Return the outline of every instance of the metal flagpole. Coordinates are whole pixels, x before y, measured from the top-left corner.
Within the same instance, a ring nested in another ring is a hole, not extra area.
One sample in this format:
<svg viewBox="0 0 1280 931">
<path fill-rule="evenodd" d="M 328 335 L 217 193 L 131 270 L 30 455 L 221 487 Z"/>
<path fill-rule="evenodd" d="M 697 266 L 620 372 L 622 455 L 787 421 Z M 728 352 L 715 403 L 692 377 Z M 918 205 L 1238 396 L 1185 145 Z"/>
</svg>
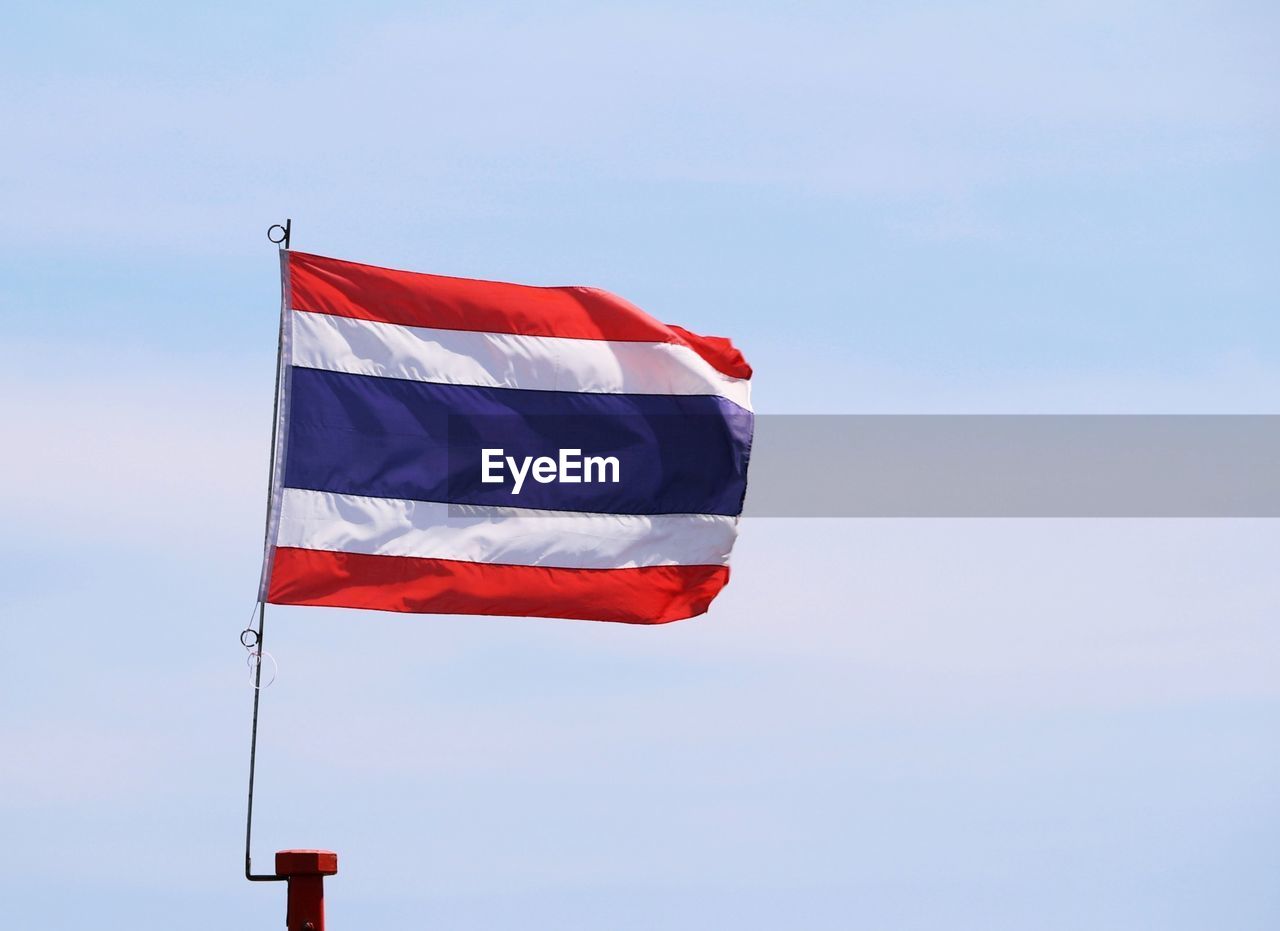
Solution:
<svg viewBox="0 0 1280 931">
<path fill-rule="evenodd" d="M 281 881 L 288 877 L 272 874 L 253 874 L 251 862 L 251 847 L 257 736 L 261 690 L 262 644 L 265 616 L 265 602 L 259 602 L 258 625 L 256 631 L 252 626 L 241 634 L 242 643 L 246 641 L 245 633 L 254 635 L 253 648 L 258 656 L 255 670 L 248 785 L 245 850 L 245 877 L 250 881 Z"/>
<path fill-rule="evenodd" d="M 258 606 L 256 630 L 251 624 L 241 634 L 241 642 L 256 659 L 254 682 L 247 801 L 245 852 L 245 877 L 250 881 L 284 881 L 288 876 L 273 874 L 256 874 L 252 873 L 251 850 L 256 753 L 260 703 L 266 602 L 262 599 Z M 283 328 L 278 338 L 276 374 L 273 407 L 267 499 L 267 511 L 264 532 L 264 549 L 271 544 L 269 539 L 272 496 L 276 477 L 275 472 L 283 356 Z M 288 251 L 291 232 L 291 219 L 282 226 L 278 224 L 269 227 L 267 234 L 269 240 L 281 246 L 282 251 Z M 279 239 L 272 236 L 274 230 L 280 230 Z"/>
</svg>

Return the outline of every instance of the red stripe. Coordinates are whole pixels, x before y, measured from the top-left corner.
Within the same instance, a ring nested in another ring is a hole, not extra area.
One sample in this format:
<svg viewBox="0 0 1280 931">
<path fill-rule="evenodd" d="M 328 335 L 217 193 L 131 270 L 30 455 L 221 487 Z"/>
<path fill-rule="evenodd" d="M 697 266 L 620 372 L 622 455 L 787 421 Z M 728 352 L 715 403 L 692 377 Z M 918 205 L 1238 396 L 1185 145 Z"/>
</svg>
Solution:
<svg viewBox="0 0 1280 931">
<path fill-rule="evenodd" d="M 359 554 L 281 547 L 276 550 L 267 600 L 274 604 L 317 605 L 419 613 L 552 617 L 648 624 L 664 623 L 703 614 L 728 580 L 728 567 L 703 565 L 646 567 L 623 569 L 577 569 L 488 564 L 438 559 Z"/>
<path fill-rule="evenodd" d="M 445 329 L 603 340 L 660 342 L 688 346 L 719 371 L 734 377 L 751 378 L 752 370 L 738 350 L 726 338 L 699 336 L 679 327 L 662 324 L 622 298 L 600 289 L 576 287 L 537 287 L 398 271 L 297 252 L 289 252 L 292 304 L 294 309 L 395 324 Z"/>
</svg>

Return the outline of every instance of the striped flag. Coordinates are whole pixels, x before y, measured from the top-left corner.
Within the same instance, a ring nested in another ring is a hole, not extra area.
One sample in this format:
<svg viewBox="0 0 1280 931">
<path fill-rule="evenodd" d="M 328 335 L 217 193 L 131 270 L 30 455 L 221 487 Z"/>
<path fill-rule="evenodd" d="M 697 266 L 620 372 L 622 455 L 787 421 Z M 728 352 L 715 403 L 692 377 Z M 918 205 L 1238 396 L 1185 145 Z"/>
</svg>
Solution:
<svg viewBox="0 0 1280 931">
<path fill-rule="evenodd" d="M 753 424 L 749 395 L 751 369 L 730 342 L 660 323 L 621 298 L 595 288 L 542 288 L 397 271 L 285 250 L 276 455 L 261 598 L 275 604 L 325 605 L 407 612 L 535 616 L 660 623 L 702 614 L 729 578 L 728 563 L 744 498 Z"/>
</svg>

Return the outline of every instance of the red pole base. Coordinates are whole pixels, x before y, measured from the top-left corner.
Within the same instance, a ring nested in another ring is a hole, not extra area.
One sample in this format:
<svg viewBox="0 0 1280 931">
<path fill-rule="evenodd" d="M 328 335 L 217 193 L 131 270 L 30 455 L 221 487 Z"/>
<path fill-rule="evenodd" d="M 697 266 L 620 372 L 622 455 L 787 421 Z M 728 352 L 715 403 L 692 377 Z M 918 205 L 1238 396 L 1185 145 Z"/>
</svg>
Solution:
<svg viewBox="0 0 1280 931">
<path fill-rule="evenodd" d="M 337 856 L 335 852 L 319 850 L 288 850 L 275 853 L 275 873 L 287 878 L 287 905 L 286 924 L 288 931 L 325 931 L 323 886 L 323 877 L 337 873 Z"/>
</svg>

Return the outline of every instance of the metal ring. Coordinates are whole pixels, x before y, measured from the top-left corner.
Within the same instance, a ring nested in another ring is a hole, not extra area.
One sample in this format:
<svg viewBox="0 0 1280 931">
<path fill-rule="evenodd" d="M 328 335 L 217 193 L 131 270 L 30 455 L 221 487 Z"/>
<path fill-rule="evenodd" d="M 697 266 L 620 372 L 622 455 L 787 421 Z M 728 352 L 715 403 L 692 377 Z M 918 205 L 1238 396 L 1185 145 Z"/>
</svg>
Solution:
<svg viewBox="0 0 1280 931">
<path fill-rule="evenodd" d="M 260 640 L 258 632 L 252 628 L 247 628 L 240 634 L 240 642 L 245 648 L 251 650 L 259 644 Z M 251 639 L 247 640 L 245 635 L 249 635 Z"/>
<path fill-rule="evenodd" d="M 270 652 L 251 651 L 247 658 L 250 680 L 258 690 L 264 689 L 272 685 L 278 676 L 278 664 Z M 259 685 L 254 680 L 260 681 L 257 671 L 262 662 L 264 656 L 271 664 L 271 677 L 266 683 Z"/>
<path fill-rule="evenodd" d="M 284 225 L 278 224 L 274 224 L 268 228 L 267 234 L 268 240 L 274 244 L 280 244 L 285 242 L 288 237 L 288 231 Z M 279 238 L 274 238 L 271 233 L 275 230 L 280 230 Z"/>
</svg>

